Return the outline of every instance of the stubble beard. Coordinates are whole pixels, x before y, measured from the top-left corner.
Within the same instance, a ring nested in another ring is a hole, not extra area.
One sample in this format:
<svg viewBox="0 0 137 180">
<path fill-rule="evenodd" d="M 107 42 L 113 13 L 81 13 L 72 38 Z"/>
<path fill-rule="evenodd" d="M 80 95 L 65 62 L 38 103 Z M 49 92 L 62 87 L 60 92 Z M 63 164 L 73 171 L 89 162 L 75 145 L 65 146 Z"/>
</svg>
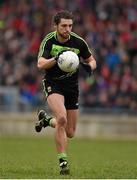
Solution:
<svg viewBox="0 0 137 180">
<path fill-rule="evenodd" d="M 66 34 L 67 35 L 61 34 L 59 32 L 59 36 L 63 39 L 65 40 L 69 39 L 69 37 L 70 33 Z"/>
</svg>

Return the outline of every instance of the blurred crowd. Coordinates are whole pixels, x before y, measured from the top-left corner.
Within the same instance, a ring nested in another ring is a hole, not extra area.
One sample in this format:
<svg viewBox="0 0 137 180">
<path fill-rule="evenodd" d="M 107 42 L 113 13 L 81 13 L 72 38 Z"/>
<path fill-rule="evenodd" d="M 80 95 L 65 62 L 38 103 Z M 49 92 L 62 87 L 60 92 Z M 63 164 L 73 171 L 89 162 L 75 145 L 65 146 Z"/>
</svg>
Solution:
<svg viewBox="0 0 137 180">
<path fill-rule="evenodd" d="M 131 109 L 136 110 L 137 108 L 137 1 L 133 0 L 52 0 L 1 0 L 0 3 L 0 86 L 6 86 L 7 88 L 13 86 L 17 87 L 20 95 L 19 100 L 21 104 L 31 104 L 35 106 L 39 105 L 43 98 L 41 87 L 41 80 L 44 72 L 39 72 L 36 65 L 37 63 L 37 56 L 40 43 L 45 35 L 52 30 L 52 17 L 58 10 L 67 9 L 73 11 L 75 18 L 75 23 L 73 31 L 77 33 L 87 41 L 91 49 L 91 50 L 97 61 L 98 67 L 93 76 L 89 78 L 82 68 L 80 71 L 80 82 L 81 104 L 85 106 L 94 107 Z"/>
</svg>

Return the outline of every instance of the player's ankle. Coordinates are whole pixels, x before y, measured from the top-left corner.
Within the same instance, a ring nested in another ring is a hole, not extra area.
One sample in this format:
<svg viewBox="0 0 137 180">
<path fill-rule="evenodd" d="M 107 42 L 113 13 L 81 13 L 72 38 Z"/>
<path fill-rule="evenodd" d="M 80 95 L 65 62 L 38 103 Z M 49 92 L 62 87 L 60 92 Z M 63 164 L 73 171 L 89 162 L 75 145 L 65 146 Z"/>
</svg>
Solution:
<svg viewBox="0 0 137 180">
<path fill-rule="evenodd" d="M 67 160 L 67 155 L 64 151 L 63 153 L 59 153 L 58 156 L 59 162 L 62 161 L 60 162 Z"/>
</svg>

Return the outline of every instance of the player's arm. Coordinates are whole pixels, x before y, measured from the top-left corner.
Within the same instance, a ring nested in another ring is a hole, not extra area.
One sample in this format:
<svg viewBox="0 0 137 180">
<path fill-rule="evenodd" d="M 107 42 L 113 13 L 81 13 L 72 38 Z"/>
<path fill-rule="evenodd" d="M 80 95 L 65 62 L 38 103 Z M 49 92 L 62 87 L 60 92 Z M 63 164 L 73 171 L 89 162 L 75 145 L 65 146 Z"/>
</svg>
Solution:
<svg viewBox="0 0 137 180">
<path fill-rule="evenodd" d="M 60 56 L 64 51 L 64 50 L 59 52 L 53 57 L 52 58 L 50 53 L 51 51 L 52 43 L 49 41 L 48 40 L 45 44 L 43 40 L 40 46 L 38 57 L 37 67 L 41 70 L 42 69 L 43 69 L 47 70 L 51 68 L 57 63 Z"/>
<path fill-rule="evenodd" d="M 39 56 L 38 61 L 37 65 L 39 69 L 50 69 L 51 68 L 57 63 L 60 56 L 64 51 L 65 51 L 67 50 L 63 50 L 59 52 L 56 56 L 49 59 L 47 59 L 44 57 L 40 57 Z M 48 51 L 44 51 L 47 52 L 44 54 L 48 54 Z"/>
<path fill-rule="evenodd" d="M 43 69 L 47 70 L 48 69 L 52 68 L 56 63 L 56 61 L 54 57 L 51 58 L 51 57 L 50 53 L 52 45 L 50 41 L 47 41 L 45 44 L 43 40 L 40 46 L 38 57 L 38 60 L 37 65 L 38 69 L 42 70 Z"/>
<path fill-rule="evenodd" d="M 54 57 L 49 59 L 47 59 L 44 57 L 39 57 L 38 60 L 37 66 L 40 70 L 43 69 L 49 69 L 53 67 L 56 63 L 56 61 Z"/>
<path fill-rule="evenodd" d="M 81 63 L 81 64 L 88 74 L 89 76 L 93 74 L 93 72 L 96 68 L 97 67 L 96 62 L 96 61 L 92 55 L 90 57 L 84 60 L 84 63 Z"/>
<path fill-rule="evenodd" d="M 95 70 L 97 66 L 95 58 L 91 55 L 90 57 L 85 60 L 85 64 L 86 63 L 90 66 L 92 70 Z"/>
<path fill-rule="evenodd" d="M 96 61 L 91 52 L 86 42 L 84 41 L 82 41 L 82 46 L 81 50 L 82 54 L 81 52 L 82 57 L 84 60 L 81 64 L 88 74 L 90 76 L 96 68 L 97 66 Z"/>
<path fill-rule="evenodd" d="M 38 57 L 37 65 L 38 69 L 42 70 L 43 69 L 47 70 L 48 69 L 52 68 L 56 63 L 56 61 L 55 57 L 51 57 L 51 54 L 50 54 L 52 47 L 52 43 L 51 39 L 48 38 L 48 34 L 43 40 L 41 43 L 39 50 Z"/>
</svg>

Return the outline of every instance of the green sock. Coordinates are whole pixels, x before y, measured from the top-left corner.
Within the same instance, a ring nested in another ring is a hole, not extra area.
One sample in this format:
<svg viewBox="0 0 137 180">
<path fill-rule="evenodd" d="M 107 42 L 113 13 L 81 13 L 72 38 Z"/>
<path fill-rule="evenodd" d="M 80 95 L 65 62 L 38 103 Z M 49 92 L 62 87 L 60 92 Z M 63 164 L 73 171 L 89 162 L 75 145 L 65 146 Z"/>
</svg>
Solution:
<svg viewBox="0 0 137 180">
<path fill-rule="evenodd" d="M 65 153 L 59 153 L 58 156 L 59 161 L 61 162 L 65 160 L 67 160 L 67 154 Z"/>
</svg>

